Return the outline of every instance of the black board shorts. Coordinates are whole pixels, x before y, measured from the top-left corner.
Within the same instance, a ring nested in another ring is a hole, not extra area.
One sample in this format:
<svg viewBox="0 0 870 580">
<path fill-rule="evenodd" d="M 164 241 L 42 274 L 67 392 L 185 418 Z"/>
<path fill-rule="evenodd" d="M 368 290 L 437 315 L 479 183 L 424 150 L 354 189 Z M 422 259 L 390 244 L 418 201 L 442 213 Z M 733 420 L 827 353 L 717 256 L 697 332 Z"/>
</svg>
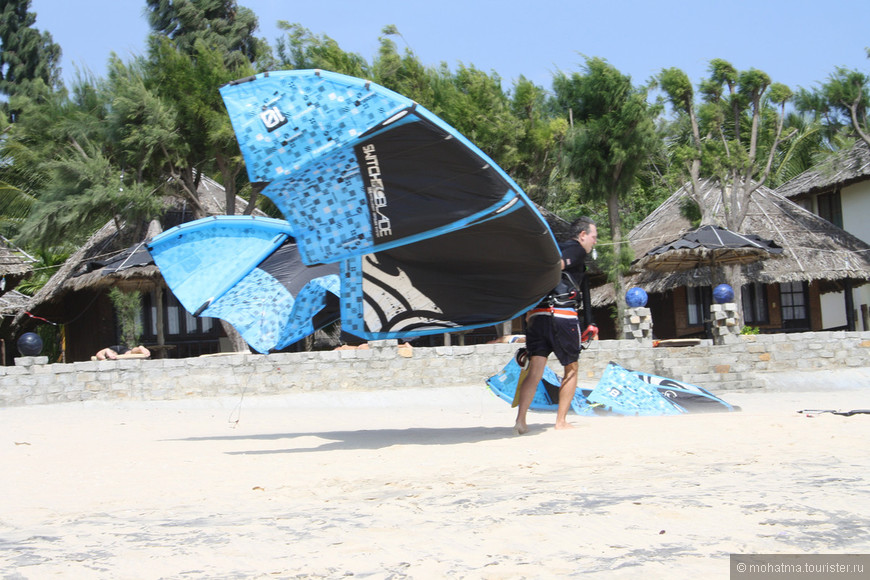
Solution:
<svg viewBox="0 0 870 580">
<path fill-rule="evenodd" d="M 552 353 L 556 355 L 560 363 L 564 366 L 578 361 L 581 350 L 580 346 L 579 317 L 561 317 L 543 313 L 531 316 L 528 322 L 526 333 L 526 349 L 530 356 L 548 356 Z"/>
</svg>

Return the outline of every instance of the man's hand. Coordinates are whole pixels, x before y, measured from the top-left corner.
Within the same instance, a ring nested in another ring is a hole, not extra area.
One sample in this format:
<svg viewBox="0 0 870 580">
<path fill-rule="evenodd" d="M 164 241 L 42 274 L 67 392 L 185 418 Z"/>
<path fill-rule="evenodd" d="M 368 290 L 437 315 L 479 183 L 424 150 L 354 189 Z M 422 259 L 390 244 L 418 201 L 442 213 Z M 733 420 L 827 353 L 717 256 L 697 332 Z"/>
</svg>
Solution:
<svg viewBox="0 0 870 580">
<path fill-rule="evenodd" d="M 585 329 L 581 335 L 581 342 L 586 342 L 590 340 L 597 340 L 599 331 L 597 325 L 591 324 Z"/>
</svg>

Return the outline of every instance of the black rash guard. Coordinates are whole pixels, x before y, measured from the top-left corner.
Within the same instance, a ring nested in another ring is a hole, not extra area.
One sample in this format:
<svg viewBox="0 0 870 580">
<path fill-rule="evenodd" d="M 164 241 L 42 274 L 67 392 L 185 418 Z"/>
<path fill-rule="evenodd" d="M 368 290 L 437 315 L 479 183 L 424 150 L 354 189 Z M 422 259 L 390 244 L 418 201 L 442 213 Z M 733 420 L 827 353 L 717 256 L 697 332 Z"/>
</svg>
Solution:
<svg viewBox="0 0 870 580">
<path fill-rule="evenodd" d="M 565 305 L 572 303 L 576 307 L 582 299 L 582 311 L 583 321 L 581 329 L 593 324 L 590 290 L 585 261 L 588 254 L 577 240 L 570 240 L 560 244 L 561 255 L 564 265 L 562 279 L 555 289 L 542 301 L 541 306 L 545 307 L 552 301 Z"/>
</svg>

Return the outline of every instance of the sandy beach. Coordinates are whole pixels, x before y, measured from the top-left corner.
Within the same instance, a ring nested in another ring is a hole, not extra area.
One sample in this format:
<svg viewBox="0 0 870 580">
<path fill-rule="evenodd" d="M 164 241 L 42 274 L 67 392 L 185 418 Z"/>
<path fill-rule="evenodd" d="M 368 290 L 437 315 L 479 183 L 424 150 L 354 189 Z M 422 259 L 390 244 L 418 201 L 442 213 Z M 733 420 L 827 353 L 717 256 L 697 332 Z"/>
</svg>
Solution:
<svg viewBox="0 0 870 580">
<path fill-rule="evenodd" d="M 830 391 L 719 393 L 742 412 L 645 418 L 573 417 L 574 430 L 554 431 L 553 414 L 531 413 L 532 433 L 518 438 L 512 432 L 514 411 L 479 384 L 441 389 L 322 393 L 163 402 L 76 403 L 0 409 L 0 574 L 5 579 L 79 578 L 120 579 L 183 578 L 564 578 L 729 578 L 729 553 L 870 553 L 869 415 L 799 414 L 798 409 L 870 409 L 870 385 Z"/>
</svg>

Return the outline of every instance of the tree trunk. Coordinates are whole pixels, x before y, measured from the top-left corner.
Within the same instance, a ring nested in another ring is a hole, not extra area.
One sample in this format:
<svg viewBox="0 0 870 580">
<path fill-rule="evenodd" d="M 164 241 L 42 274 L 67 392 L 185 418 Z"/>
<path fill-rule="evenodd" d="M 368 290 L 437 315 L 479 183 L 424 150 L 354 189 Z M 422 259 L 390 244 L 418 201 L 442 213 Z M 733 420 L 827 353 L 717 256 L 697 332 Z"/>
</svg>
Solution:
<svg viewBox="0 0 870 580">
<path fill-rule="evenodd" d="M 220 320 L 221 325 L 225 332 L 233 348 L 233 352 L 243 352 L 249 349 L 248 344 L 246 342 L 234 327 L 229 323 L 223 320 Z"/>
<path fill-rule="evenodd" d="M 616 323 L 618 328 L 623 318 L 626 306 L 625 297 L 625 284 L 622 269 L 622 240 L 618 196 L 613 194 L 608 197 L 608 214 L 614 250 L 615 270 L 615 277 L 614 281 L 616 292 L 616 298 L 617 312 Z"/>
<path fill-rule="evenodd" d="M 226 215 L 235 215 L 237 190 L 235 180 L 241 168 L 241 165 L 235 165 L 222 154 L 216 155 L 216 162 L 224 183 L 223 184 L 225 191 L 225 211 Z M 250 205 L 253 204 L 253 199 Z"/>
<path fill-rule="evenodd" d="M 717 268 L 712 268 L 713 275 L 711 281 L 713 289 L 719 284 L 724 283 L 730 285 L 734 292 L 734 296 L 733 301 L 736 306 L 736 322 L 737 328 L 742 329 L 743 325 L 742 286 L 743 282 L 741 269 L 738 264 L 737 266 L 721 266 Z M 713 337 L 716 338 L 717 344 L 722 344 L 718 337 Z"/>
<path fill-rule="evenodd" d="M 743 319 L 742 292 L 743 280 L 742 271 L 740 266 L 731 266 L 727 268 L 728 274 L 728 283 L 734 291 L 734 303 L 736 304 L 737 312 L 737 322 L 738 328 L 742 329 L 743 325 Z"/>
</svg>

